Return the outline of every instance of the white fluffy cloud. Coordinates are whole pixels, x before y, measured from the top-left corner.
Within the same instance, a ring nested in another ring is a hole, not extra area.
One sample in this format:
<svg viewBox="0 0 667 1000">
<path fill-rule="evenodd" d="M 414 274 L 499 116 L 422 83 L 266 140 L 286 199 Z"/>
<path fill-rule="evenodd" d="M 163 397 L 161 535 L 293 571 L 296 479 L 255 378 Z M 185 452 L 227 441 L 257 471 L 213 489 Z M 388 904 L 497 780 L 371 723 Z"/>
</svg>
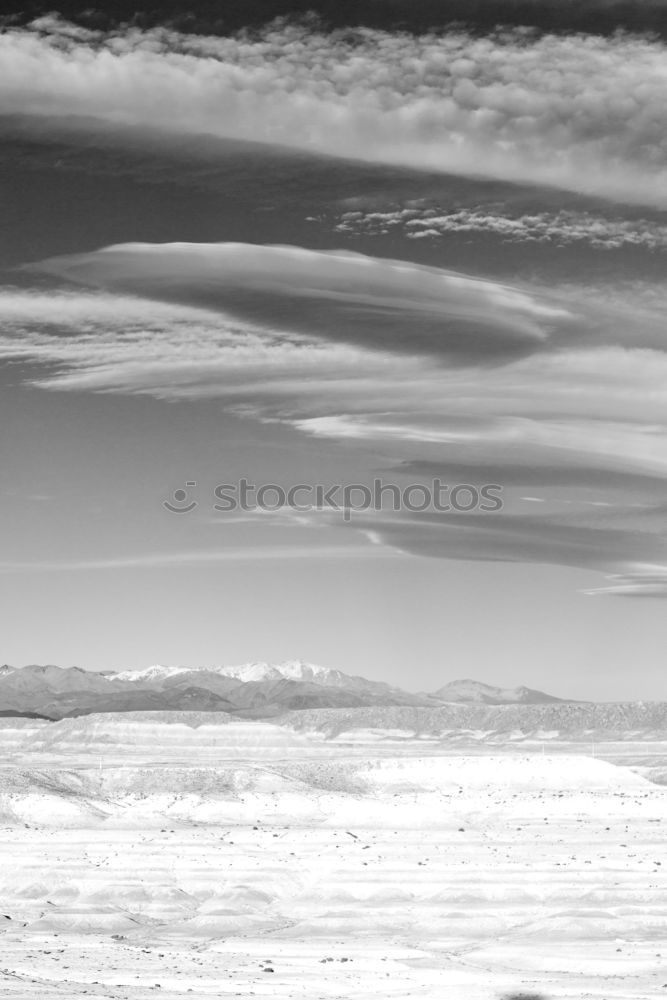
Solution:
<svg viewBox="0 0 667 1000">
<path fill-rule="evenodd" d="M 636 203 L 667 207 L 667 53 L 661 41 L 625 36 L 606 38 L 579 35 L 531 37 L 522 32 L 475 38 L 461 32 L 417 37 L 372 31 L 320 34 L 297 28 L 268 29 L 261 37 L 212 38 L 180 35 L 163 29 L 144 32 L 134 29 L 105 36 L 67 28 L 50 18 L 28 28 L 7 30 L 0 37 L 0 59 L 3 69 L 0 111 L 23 114 L 92 116 L 117 124 L 150 124 L 169 131 L 205 133 L 279 143 L 337 155 L 555 186 Z"/>
</svg>

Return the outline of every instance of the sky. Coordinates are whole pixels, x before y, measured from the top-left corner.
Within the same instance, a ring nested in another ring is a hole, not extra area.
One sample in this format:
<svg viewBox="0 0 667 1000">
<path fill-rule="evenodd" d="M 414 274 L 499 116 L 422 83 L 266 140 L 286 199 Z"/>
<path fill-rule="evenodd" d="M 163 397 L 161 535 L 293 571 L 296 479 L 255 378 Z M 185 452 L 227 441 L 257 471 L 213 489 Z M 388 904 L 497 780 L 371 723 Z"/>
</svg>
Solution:
<svg viewBox="0 0 667 1000">
<path fill-rule="evenodd" d="M 7 23 L 0 37 L 0 209 L 4 222 L 0 256 L 0 574 L 3 661 L 129 670 L 157 663 L 201 665 L 300 658 L 418 691 L 464 676 L 503 686 L 526 684 L 561 696 L 607 699 L 663 699 L 667 628 L 665 263 L 667 246 L 667 61 L 662 34 L 527 30 L 460 24 L 436 30 L 371 23 L 345 30 L 316 20 L 276 22 L 250 30 L 108 23 L 46 15 Z M 220 510 L 216 487 L 255 484 L 371 487 L 376 479 L 399 487 L 495 486 L 503 509 L 352 510 Z M 496 3 L 500 15 L 516 25 L 517 7 Z M 657 17 L 660 4 L 625 7 Z"/>
</svg>

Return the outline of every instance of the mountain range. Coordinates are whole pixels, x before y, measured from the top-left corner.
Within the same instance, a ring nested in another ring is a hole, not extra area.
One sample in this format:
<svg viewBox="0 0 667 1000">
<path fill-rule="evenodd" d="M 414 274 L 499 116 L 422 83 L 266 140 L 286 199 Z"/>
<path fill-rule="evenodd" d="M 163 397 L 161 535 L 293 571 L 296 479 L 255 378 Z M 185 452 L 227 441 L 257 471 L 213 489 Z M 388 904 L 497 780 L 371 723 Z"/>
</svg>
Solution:
<svg viewBox="0 0 667 1000">
<path fill-rule="evenodd" d="M 253 718 L 273 717 L 289 710 L 396 707 L 432 708 L 452 703 L 499 705 L 544 704 L 562 702 L 559 698 L 525 687 L 505 689 L 470 680 L 452 681 L 434 692 L 413 694 L 386 683 L 349 675 L 335 669 L 295 660 L 279 663 L 253 662 L 236 666 L 213 666 L 197 667 L 156 665 L 142 670 L 88 671 L 78 667 L 64 668 L 52 665 L 31 665 L 19 668 L 6 665 L 0 667 L 0 713 L 37 714 L 53 719 L 102 712 L 151 711 L 212 711 Z"/>
</svg>

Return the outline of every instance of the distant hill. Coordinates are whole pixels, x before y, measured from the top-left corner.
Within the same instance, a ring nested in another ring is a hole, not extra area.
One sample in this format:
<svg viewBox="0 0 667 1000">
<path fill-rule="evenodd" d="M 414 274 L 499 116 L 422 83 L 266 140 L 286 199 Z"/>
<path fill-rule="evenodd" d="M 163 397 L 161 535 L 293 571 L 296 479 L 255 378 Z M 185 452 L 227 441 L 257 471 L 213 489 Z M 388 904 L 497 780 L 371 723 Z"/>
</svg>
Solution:
<svg viewBox="0 0 667 1000">
<path fill-rule="evenodd" d="M 471 680 L 459 680 L 450 682 L 433 693 L 434 697 L 446 702 L 481 703 L 494 705 L 509 704 L 535 704 L 561 702 L 565 700 L 524 686 L 508 689 L 497 687 Z"/>
</svg>

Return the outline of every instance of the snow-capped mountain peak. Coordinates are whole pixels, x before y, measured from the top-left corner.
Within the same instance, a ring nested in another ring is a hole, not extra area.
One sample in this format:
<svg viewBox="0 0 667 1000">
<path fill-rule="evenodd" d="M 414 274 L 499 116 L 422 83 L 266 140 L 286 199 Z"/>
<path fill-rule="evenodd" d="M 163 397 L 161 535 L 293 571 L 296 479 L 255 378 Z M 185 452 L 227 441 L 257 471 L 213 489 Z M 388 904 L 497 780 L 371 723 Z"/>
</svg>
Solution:
<svg viewBox="0 0 667 1000">
<path fill-rule="evenodd" d="M 188 673 L 191 668 L 168 666 L 158 664 L 139 670 L 127 670 L 116 673 L 110 673 L 106 675 L 109 680 L 125 682 L 142 682 L 159 681 L 176 675 L 180 673 Z"/>
<path fill-rule="evenodd" d="M 214 669 L 222 675 L 245 682 L 285 679 L 318 684 L 326 686 L 349 686 L 350 677 L 337 670 L 298 660 L 291 660 L 275 664 L 260 661 L 237 665 L 219 667 Z"/>
<path fill-rule="evenodd" d="M 144 682 L 159 681 L 182 674 L 205 671 L 245 682 L 251 681 L 258 682 L 283 678 L 312 681 L 318 677 L 320 683 L 326 683 L 325 678 L 332 674 L 338 674 L 341 678 L 345 677 L 340 672 L 295 660 L 277 664 L 265 662 L 251 662 L 239 665 L 171 666 L 158 664 L 137 670 L 126 670 L 109 675 L 112 680 L 127 682 Z"/>
<path fill-rule="evenodd" d="M 372 691 L 388 691 L 393 690 L 390 685 L 348 675 L 339 670 L 296 659 L 277 663 L 254 661 L 237 665 L 223 665 L 188 667 L 178 666 L 155 665 L 139 670 L 127 670 L 107 675 L 111 681 L 141 683 L 161 682 L 180 674 L 193 673 L 204 671 L 244 683 L 288 680 L 331 688 L 339 688 Z"/>
<path fill-rule="evenodd" d="M 314 683 L 329 686 L 347 686 L 350 680 L 348 676 L 337 670 L 298 660 L 291 660 L 276 664 L 260 661 L 256 661 L 238 665 L 224 665 L 187 667 L 156 664 L 140 670 L 126 670 L 109 675 L 112 680 L 126 682 L 144 682 L 159 681 L 185 673 L 205 671 L 244 682 L 259 682 L 284 679 Z"/>
</svg>

